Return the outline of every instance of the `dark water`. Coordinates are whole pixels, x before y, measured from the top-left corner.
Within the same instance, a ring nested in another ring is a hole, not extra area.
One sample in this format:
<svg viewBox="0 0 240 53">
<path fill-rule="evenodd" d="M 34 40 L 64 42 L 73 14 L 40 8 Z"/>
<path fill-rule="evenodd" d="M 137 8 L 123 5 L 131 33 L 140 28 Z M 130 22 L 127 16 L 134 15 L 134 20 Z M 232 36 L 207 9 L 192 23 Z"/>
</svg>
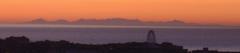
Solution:
<svg viewBox="0 0 240 53">
<path fill-rule="evenodd" d="M 132 42 L 134 41 L 141 42 L 145 41 L 147 32 L 148 30 L 153 29 L 156 31 L 157 36 L 157 40 L 159 43 L 164 42 L 171 42 L 175 44 L 184 46 L 185 48 L 192 49 L 200 49 L 203 47 L 208 47 L 214 50 L 219 50 L 236 51 L 240 51 L 240 29 L 238 28 L 81 28 L 83 27 L 75 28 L 62 28 L 46 27 L 40 28 L 42 27 L 35 27 L 37 28 L 31 27 L 0 27 L 0 37 L 3 38 L 11 36 L 26 36 L 30 38 L 30 39 L 34 41 L 45 40 L 65 40 L 73 42 L 83 43 L 94 44 L 113 43 Z"/>
</svg>

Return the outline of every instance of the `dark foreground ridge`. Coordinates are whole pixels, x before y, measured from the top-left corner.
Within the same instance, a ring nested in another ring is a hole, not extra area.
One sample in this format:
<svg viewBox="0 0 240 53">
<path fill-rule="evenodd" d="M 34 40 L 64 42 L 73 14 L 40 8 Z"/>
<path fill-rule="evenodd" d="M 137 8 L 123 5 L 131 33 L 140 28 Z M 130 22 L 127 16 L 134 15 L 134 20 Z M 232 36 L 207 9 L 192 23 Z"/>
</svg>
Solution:
<svg viewBox="0 0 240 53">
<path fill-rule="evenodd" d="M 188 51 L 187 49 L 183 49 L 183 47 L 181 46 L 173 45 L 172 43 L 164 42 L 160 44 L 155 43 L 139 42 L 120 43 L 111 44 L 93 45 L 87 44 L 71 43 L 67 41 L 62 40 L 60 41 L 48 41 L 50 40 L 41 41 L 31 42 L 28 38 L 24 37 L 7 37 L 9 38 L 1 39 L 0 40 L 0 53 L 240 53 L 238 52 L 226 52 L 210 51 L 206 48 L 203 50 Z"/>
</svg>

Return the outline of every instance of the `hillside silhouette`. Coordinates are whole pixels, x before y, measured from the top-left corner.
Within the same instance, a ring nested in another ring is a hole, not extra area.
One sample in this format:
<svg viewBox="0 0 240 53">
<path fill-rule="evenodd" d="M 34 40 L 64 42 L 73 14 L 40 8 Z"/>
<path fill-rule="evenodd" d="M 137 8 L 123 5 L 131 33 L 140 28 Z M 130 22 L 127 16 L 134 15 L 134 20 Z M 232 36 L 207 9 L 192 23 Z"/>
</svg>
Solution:
<svg viewBox="0 0 240 53">
<path fill-rule="evenodd" d="M 15 37 L 11 36 L 4 39 L 0 39 L 0 53 L 240 53 L 238 52 L 221 52 L 213 50 L 208 50 L 208 48 L 204 48 L 203 50 L 198 50 L 188 51 L 188 50 L 183 48 L 182 46 L 178 46 L 168 42 L 164 42 L 160 44 L 156 43 L 139 42 L 118 43 L 106 44 L 98 44 L 92 45 L 94 44 L 88 44 L 72 43 L 64 40 L 56 41 L 44 40 L 46 41 L 38 41 L 32 42 L 27 38 L 23 36 L 21 37 Z M 148 46 L 150 45 L 154 45 L 154 47 L 152 46 Z"/>
<path fill-rule="evenodd" d="M 44 41 L 39 41 L 31 42 L 28 38 L 23 36 L 17 37 L 15 37 L 11 36 L 4 39 L 0 39 L 0 53 L 240 53 L 238 52 L 222 52 L 210 50 L 207 48 L 203 48 L 203 50 L 197 50 L 189 51 L 182 46 L 175 45 L 169 42 L 165 42 L 161 43 L 162 44 L 157 43 L 155 31 L 153 30 L 149 30 L 147 34 L 146 41 L 144 42 L 134 42 L 120 43 L 102 44 L 88 44 L 72 43 L 68 41 L 63 40 L 57 41 L 46 40 Z"/>
</svg>

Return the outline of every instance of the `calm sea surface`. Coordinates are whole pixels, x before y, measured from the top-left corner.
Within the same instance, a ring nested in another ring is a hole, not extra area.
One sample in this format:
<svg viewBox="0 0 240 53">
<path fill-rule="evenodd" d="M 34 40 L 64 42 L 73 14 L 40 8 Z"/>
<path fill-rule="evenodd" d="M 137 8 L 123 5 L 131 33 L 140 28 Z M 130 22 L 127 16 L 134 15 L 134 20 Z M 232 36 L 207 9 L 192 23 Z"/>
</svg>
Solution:
<svg viewBox="0 0 240 53">
<path fill-rule="evenodd" d="M 157 40 L 159 43 L 164 42 L 171 42 L 178 45 L 184 46 L 184 48 L 189 49 L 200 49 L 204 47 L 208 47 L 213 50 L 235 51 L 240 51 L 240 28 L 234 27 L 236 28 L 228 27 L 174 27 L 164 26 L 160 27 L 144 26 L 93 26 L 95 25 L 89 26 L 80 26 L 52 25 L 0 25 L 0 37 L 3 38 L 11 36 L 26 36 L 32 40 L 32 41 L 47 40 L 65 40 L 73 42 L 81 43 L 94 44 L 117 43 L 128 42 L 142 42 L 146 40 L 147 32 L 147 31 L 152 29 L 155 30 L 157 36 Z"/>
</svg>

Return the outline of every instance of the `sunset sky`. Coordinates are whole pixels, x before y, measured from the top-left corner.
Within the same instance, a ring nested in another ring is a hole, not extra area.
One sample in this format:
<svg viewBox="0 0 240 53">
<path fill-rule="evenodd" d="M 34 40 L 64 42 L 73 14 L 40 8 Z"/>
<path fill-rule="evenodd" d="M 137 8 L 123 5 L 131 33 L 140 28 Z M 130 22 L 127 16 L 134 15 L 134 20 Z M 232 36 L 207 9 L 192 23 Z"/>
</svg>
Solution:
<svg viewBox="0 0 240 53">
<path fill-rule="evenodd" d="M 0 23 L 13 23 L 24 22 L 35 19 L 41 17 L 47 20 L 52 21 L 59 19 L 65 19 L 71 21 L 73 21 L 79 19 L 104 19 L 108 18 L 119 17 L 129 19 L 139 19 L 145 21 L 167 21 L 175 19 L 182 20 L 188 22 L 194 23 L 209 24 L 214 24 L 235 25 L 240 25 L 240 0 L 0 0 Z"/>
</svg>

